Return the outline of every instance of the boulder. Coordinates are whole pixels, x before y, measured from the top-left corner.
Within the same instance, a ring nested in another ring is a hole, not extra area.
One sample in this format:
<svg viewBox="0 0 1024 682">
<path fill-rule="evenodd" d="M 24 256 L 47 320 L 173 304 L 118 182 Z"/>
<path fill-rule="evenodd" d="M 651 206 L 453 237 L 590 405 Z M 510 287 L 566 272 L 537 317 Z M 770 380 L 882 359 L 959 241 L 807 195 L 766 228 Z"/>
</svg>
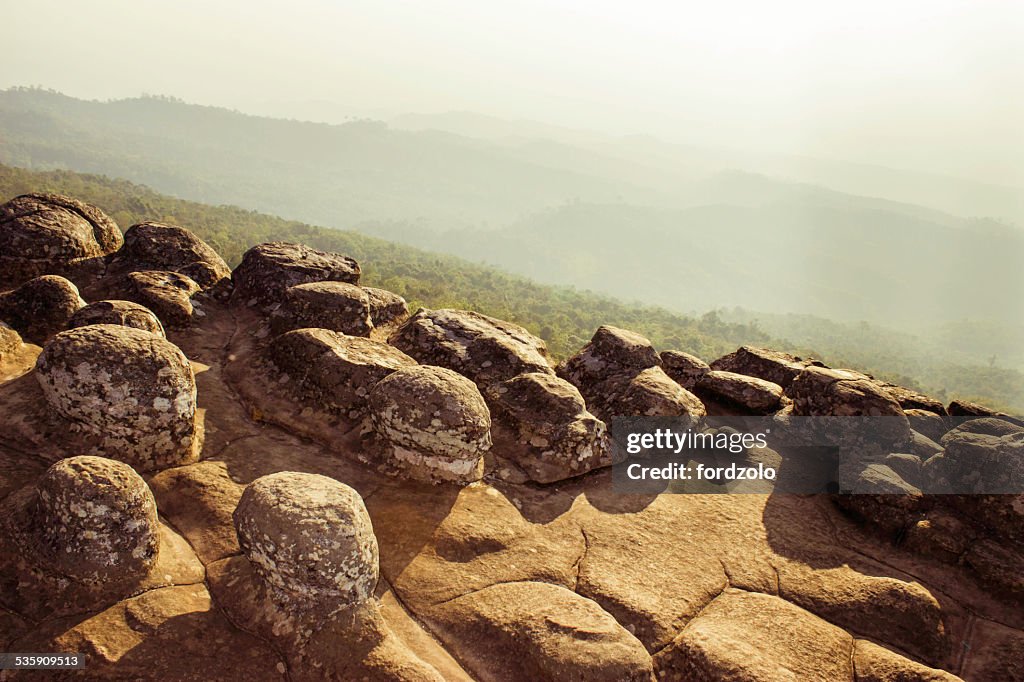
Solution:
<svg viewBox="0 0 1024 682">
<path fill-rule="evenodd" d="M 947 509 L 932 509 L 925 513 L 923 517 L 918 519 L 906 530 L 903 545 L 907 550 L 913 553 L 934 558 L 947 563 L 958 563 L 975 538 L 975 532 L 966 520 L 962 520 Z"/>
<path fill-rule="evenodd" d="M 936 442 L 940 441 L 942 437 L 949 429 L 950 425 L 948 419 L 931 411 L 911 408 L 912 409 L 903 409 L 913 430 L 923 435 Z"/>
<path fill-rule="evenodd" d="M 270 316 L 271 329 L 278 334 L 301 328 L 323 328 L 354 336 L 368 336 L 373 328 L 369 298 L 362 288 L 345 282 L 325 281 L 297 285 L 286 289 L 281 306 Z"/>
<path fill-rule="evenodd" d="M 44 275 L 27 281 L 15 290 L 0 294 L 0 318 L 20 334 L 24 341 L 40 345 L 57 332 L 63 330 L 74 313 L 85 305 L 76 286 L 65 278 L 55 275 Z"/>
<path fill-rule="evenodd" d="M 0 321 L 0 364 L 9 357 L 15 354 L 22 348 L 23 344 L 22 340 L 19 334 L 4 323 Z"/>
<path fill-rule="evenodd" d="M 577 476 L 599 467 L 611 465 L 608 436 L 605 424 L 587 411 L 584 399 L 573 385 L 558 377 L 543 373 L 527 373 L 488 387 L 486 394 L 494 424 L 493 435 L 496 451 L 513 462 L 531 480 L 541 483 L 549 483 Z"/>
<path fill-rule="evenodd" d="M 132 226 L 124 233 L 124 246 L 117 255 L 118 264 L 133 270 L 171 271 L 182 274 L 193 280 L 205 291 L 231 276 L 231 271 L 220 255 L 190 230 L 178 226 L 157 222 L 147 221 Z"/>
<path fill-rule="evenodd" d="M 350 604 L 367 600 L 372 596 L 379 577 L 378 548 L 369 516 L 359 494 L 347 485 L 322 475 L 293 472 L 280 472 L 258 478 L 247 486 L 233 515 L 234 523 L 242 551 L 280 606 L 287 611 L 296 613 L 315 612 L 330 613 Z"/>
<path fill-rule="evenodd" d="M 368 287 L 362 287 L 369 300 L 371 320 L 374 326 L 383 326 L 407 317 L 409 313 L 406 300 L 397 294 L 383 289 Z"/>
<path fill-rule="evenodd" d="M 768 414 L 779 407 L 783 397 L 783 390 L 780 385 L 761 379 L 731 372 L 712 370 L 702 375 L 696 385 L 698 390 L 705 392 L 716 400 L 721 400 L 754 414 Z"/>
<path fill-rule="evenodd" d="M 118 250 L 122 244 L 122 235 L 116 224 L 98 208 L 66 196 L 51 194 L 25 194 L 0 205 L 0 286 L 15 286 L 31 278 L 46 274 L 59 274 L 72 276 L 80 272 L 94 269 L 100 272 L 104 257 Z"/>
<path fill-rule="evenodd" d="M 841 494 L 832 497 L 838 506 L 891 533 L 901 532 L 916 520 L 924 503 L 924 498 L 920 490 L 906 481 L 887 464 L 877 463 L 853 462 L 841 464 L 836 475 Z"/>
<path fill-rule="evenodd" d="M 79 456 L 58 461 L 48 469 L 36 486 L 15 527 L 11 529 L 25 553 L 41 571 L 87 582 L 104 582 L 144 577 L 155 564 L 159 549 L 159 525 L 155 500 L 144 480 L 128 464 L 98 457 Z"/>
<path fill-rule="evenodd" d="M 606 422 L 615 417 L 647 416 L 688 417 L 692 428 L 696 427 L 708 413 L 699 398 L 670 379 L 660 367 L 651 367 L 633 375 L 626 373 L 615 375 L 598 384 L 581 391 L 593 413 Z"/>
<path fill-rule="evenodd" d="M 376 438 L 374 448 L 378 457 L 386 466 L 396 468 L 402 475 L 421 480 L 468 483 L 479 479 L 482 474 L 484 453 L 491 448 L 491 420 L 488 408 L 476 385 L 463 376 L 445 368 L 421 365 L 400 368 L 377 383 L 370 391 L 369 402 L 370 419 Z"/>
<path fill-rule="evenodd" d="M 867 640 L 856 640 L 853 663 L 856 674 L 853 682 L 959 682 L 961 678 L 939 669 L 931 668 L 916 662 Z"/>
<path fill-rule="evenodd" d="M 433 609 L 430 620 L 438 624 L 440 634 L 463 659 L 477 662 L 483 679 L 506 680 L 584 680 L 596 682 L 654 682 L 651 657 L 640 642 L 596 603 L 561 586 L 537 582 L 511 582 L 493 585 L 457 598 Z"/>
<path fill-rule="evenodd" d="M 388 344 L 364 338 L 344 335 L 330 330 L 310 328 L 290 331 L 273 339 L 268 348 L 269 357 L 280 374 L 280 381 L 302 399 L 356 421 L 364 415 L 370 390 L 382 379 L 399 368 L 416 365 L 416 361 Z"/>
<path fill-rule="evenodd" d="M 635 375 L 646 369 L 660 365 L 660 359 L 650 341 L 636 333 L 610 326 L 600 326 L 588 344 L 575 355 L 558 366 L 558 374 L 581 390 L 587 398 L 587 388 L 606 380 L 613 375 L 629 374 Z"/>
<path fill-rule="evenodd" d="M 81 436 L 80 451 L 125 461 L 142 472 L 184 464 L 196 458 L 200 442 L 196 421 L 196 383 L 189 361 L 177 347 L 164 339 L 142 330 L 117 325 L 92 325 L 58 333 L 46 346 L 37 361 L 36 374 L 48 404 L 59 417 L 65 419 Z"/>
<path fill-rule="evenodd" d="M 322 281 L 336 281 L 357 284 L 360 276 L 360 267 L 354 259 L 338 254 L 320 251 L 301 244 L 272 242 L 257 245 L 249 249 L 244 255 L 242 261 L 232 274 L 234 286 L 234 299 L 252 305 L 272 305 L 280 302 L 289 287 L 299 284 Z"/>
<path fill-rule="evenodd" d="M 948 414 L 955 417 L 993 417 L 1008 421 L 1019 426 L 1024 426 L 1024 419 L 1012 416 L 1002 412 L 996 411 L 976 403 L 963 400 L 954 400 L 949 405 L 947 409 Z"/>
<path fill-rule="evenodd" d="M 124 294 L 127 298 L 148 308 L 154 312 L 166 327 L 183 327 L 188 325 L 199 310 L 191 298 L 202 289 L 198 284 L 186 275 L 167 271 L 138 271 L 126 274 L 122 282 Z"/>
<path fill-rule="evenodd" d="M 1024 428 L 1002 419 L 995 417 L 983 417 L 979 418 L 971 418 L 961 422 L 962 418 L 958 418 L 955 426 L 945 432 L 939 441 L 944 445 L 948 440 L 958 438 L 964 434 L 975 434 L 999 437 L 1022 432 Z"/>
<path fill-rule="evenodd" d="M 709 365 L 698 357 L 681 351 L 667 350 L 661 352 L 659 356 L 662 367 L 667 375 L 688 390 L 693 390 L 700 378 L 710 370 Z"/>
<path fill-rule="evenodd" d="M 961 493 L 988 494 L 1024 494 L 1024 432 L 1014 433 L 1002 437 L 978 433 L 960 432 L 953 430 L 943 438 L 944 454 L 947 465 L 946 474 L 954 491 Z"/>
<path fill-rule="evenodd" d="M 711 369 L 732 372 L 762 379 L 787 388 L 800 373 L 809 366 L 822 366 L 821 363 L 811 361 L 783 352 L 751 346 L 742 346 L 737 350 L 710 363 Z"/>
<path fill-rule="evenodd" d="M 444 309 L 434 310 L 420 309 L 391 335 L 389 342 L 421 363 L 446 367 L 471 379 L 481 388 L 526 372 L 553 373 L 546 359 L 546 344 L 520 326 L 471 311 Z"/>
<path fill-rule="evenodd" d="M 876 380 L 880 387 L 896 400 L 904 410 L 923 410 L 938 415 L 943 416 L 947 414 L 946 409 L 940 401 L 908 388 L 880 380 Z"/>
<path fill-rule="evenodd" d="M 67 328 L 75 328 L 97 324 L 106 324 L 117 325 L 139 329 L 150 332 L 162 337 L 166 336 L 164 329 L 156 315 L 146 307 L 130 301 L 116 300 L 105 300 L 91 303 L 80 309 L 68 320 Z"/>
</svg>

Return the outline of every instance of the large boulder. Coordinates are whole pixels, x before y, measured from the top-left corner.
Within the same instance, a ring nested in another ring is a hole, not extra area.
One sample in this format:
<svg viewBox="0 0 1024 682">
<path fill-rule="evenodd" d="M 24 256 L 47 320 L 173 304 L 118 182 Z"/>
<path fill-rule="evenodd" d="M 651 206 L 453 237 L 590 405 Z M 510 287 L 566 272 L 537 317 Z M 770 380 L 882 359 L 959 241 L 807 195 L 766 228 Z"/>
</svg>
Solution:
<svg viewBox="0 0 1024 682">
<path fill-rule="evenodd" d="M 711 369 L 732 372 L 762 379 L 779 385 L 785 388 L 807 367 L 820 364 L 783 352 L 752 346 L 742 346 L 737 350 L 710 363 Z"/>
<path fill-rule="evenodd" d="M 67 328 L 74 328 L 97 324 L 109 324 L 135 328 L 150 332 L 162 337 L 166 335 L 159 318 L 147 308 L 131 301 L 115 300 L 105 300 L 91 303 L 80 309 L 68 320 Z"/>
<path fill-rule="evenodd" d="M 575 355 L 558 366 L 558 374 L 580 389 L 584 397 L 588 397 L 586 387 L 594 386 L 613 375 L 626 374 L 634 375 L 646 369 L 660 365 L 659 356 L 649 340 L 634 332 L 606 325 L 598 328 L 588 344 Z"/>
<path fill-rule="evenodd" d="M 15 290 L 0 294 L 0 318 L 20 334 L 25 341 L 41 345 L 52 335 L 65 328 L 73 314 L 85 305 L 76 286 L 65 278 L 55 275 L 44 275 L 27 281 Z"/>
<path fill-rule="evenodd" d="M 166 327 L 183 327 L 188 325 L 197 313 L 198 308 L 192 297 L 201 291 L 200 285 L 186 275 L 168 271 L 137 271 L 126 274 L 122 281 L 123 293 L 127 298 L 148 308 L 154 312 Z"/>
<path fill-rule="evenodd" d="M 698 357 L 681 351 L 667 350 L 659 354 L 662 367 L 668 376 L 685 388 L 692 391 L 700 378 L 710 370 L 710 366 Z"/>
<path fill-rule="evenodd" d="M 338 254 L 320 251 L 301 244 L 271 242 L 254 246 L 244 254 L 242 261 L 232 274 L 235 300 L 250 304 L 272 305 L 280 302 L 289 287 L 299 284 L 322 281 L 336 281 L 357 284 L 360 276 L 360 266 L 354 259 Z"/>
<path fill-rule="evenodd" d="M 948 419 L 940 415 L 929 410 L 911 408 L 904 411 L 913 430 L 937 442 L 943 437 L 950 427 Z"/>
<path fill-rule="evenodd" d="M 608 436 L 605 424 L 587 411 L 584 399 L 573 385 L 558 377 L 543 373 L 526 373 L 488 387 L 486 394 L 494 422 L 493 435 L 496 451 L 513 462 L 531 480 L 541 483 L 549 483 L 580 475 L 596 468 L 611 464 Z"/>
<path fill-rule="evenodd" d="M 289 388 L 302 399 L 356 421 L 363 416 L 371 389 L 383 378 L 400 368 L 415 365 L 416 361 L 392 346 L 365 338 L 349 336 L 325 329 L 308 328 L 291 331 L 274 338 L 268 347 L 269 357 L 280 374 L 280 383 Z"/>
<path fill-rule="evenodd" d="M 706 415 L 706 408 L 699 398 L 669 378 L 660 367 L 651 367 L 636 374 L 624 373 L 614 375 L 606 380 L 581 391 L 591 411 L 600 418 L 607 422 L 616 417 L 657 416 L 687 418 L 691 427 L 697 427 Z"/>
<path fill-rule="evenodd" d="M 25 194 L 0 205 L 0 285 L 15 285 L 42 274 L 59 274 L 72 276 L 84 270 L 95 268 L 99 272 L 104 257 L 116 251 L 122 244 L 122 235 L 116 224 L 98 208 L 66 196 L 51 194 Z"/>
<path fill-rule="evenodd" d="M 756 414 L 767 414 L 779 408 L 783 397 L 783 389 L 780 385 L 758 378 L 726 371 L 712 370 L 702 375 L 696 385 L 698 392 L 703 392 L 715 399 L 737 406 L 745 411 Z"/>
<path fill-rule="evenodd" d="M 124 234 L 124 245 L 117 257 L 119 263 L 134 270 L 149 270 L 177 272 L 191 278 L 205 291 L 231 276 L 231 271 L 220 255 L 190 230 L 178 226 L 148 221 L 131 226 Z"/>
<path fill-rule="evenodd" d="M 369 301 L 371 319 L 374 326 L 383 326 L 407 317 L 409 313 L 406 300 L 397 294 L 383 289 L 371 287 L 362 287 Z"/>
<path fill-rule="evenodd" d="M 400 368 L 383 379 L 372 388 L 369 398 L 370 417 L 376 438 L 375 448 L 382 463 L 410 477 L 422 480 L 467 483 L 478 479 L 482 476 L 483 455 L 491 446 L 491 420 L 488 408 L 476 385 L 463 376 L 445 368 L 421 365 Z"/>
<path fill-rule="evenodd" d="M 881 388 L 896 400 L 904 410 L 924 410 L 939 415 L 946 415 L 947 411 L 941 402 L 914 390 L 888 382 L 876 380 Z"/>
<path fill-rule="evenodd" d="M 22 508 L 11 531 L 26 555 L 41 571 L 87 582 L 105 582 L 143 577 L 155 565 L 159 548 L 160 532 L 155 499 L 145 482 L 128 464 L 98 457 L 80 456 L 58 461 L 47 470 Z"/>
<path fill-rule="evenodd" d="M 994 417 L 1008 421 L 1019 426 L 1024 426 L 1024 420 L 1018 417 L 1014 417 L 1005 413 L 994 410 L 979 404 L 964 400 L 953 400 L 949 405 L 947 409 L 948 414 L 955 417 Z"/>
<path fill-rule="evenodd" d="M 518 325 L 473 312 L 447 309 L 430 310 L 420 309 L 390 336 L 389 342 L 421 363 L 446 367 L 471 379 L 481 388 L 526 372 L 553 373 L 546 359 L 546 344 Z"/>
<path fill-rule="evenodd" d="M 149 332 L 117 325 L 93 325 L 60 332 L 46 345 L 37 362 L 36 374 L 49 406 L 79 434 L 81 451 L 125 461 L 142 472 L 176 466 L 195 460 L 200 443 L 196 420 L 196 383 L 189 361 L 175 345 Z"/>
<path fill-rule="evenodd" d="M 359 494 L 347 485 L 322 475 L 293 472 L 281 472 L 258 478 L 246 487 L 233 514 L 234 523 L 242 551 L 279 605 L 287 611 L 296 613 L 315 612 L 331 613 L 351 604 L 367 600 L 372 596 L 379 577 L 378 547 L 370 519 Z"/>
<path fill-rule="evenodd" d="M 323 328 L 354 336 L 368 336 L 373 328 L 369 296 L 361 287 L 343 282 L 325 281 L 301 284 L 288 288 L 285 292 L 281 306 L 271 315 L 270 321 L 273 331 L 279 334 L 290 330 L 304 328 Z"/>
</svg>

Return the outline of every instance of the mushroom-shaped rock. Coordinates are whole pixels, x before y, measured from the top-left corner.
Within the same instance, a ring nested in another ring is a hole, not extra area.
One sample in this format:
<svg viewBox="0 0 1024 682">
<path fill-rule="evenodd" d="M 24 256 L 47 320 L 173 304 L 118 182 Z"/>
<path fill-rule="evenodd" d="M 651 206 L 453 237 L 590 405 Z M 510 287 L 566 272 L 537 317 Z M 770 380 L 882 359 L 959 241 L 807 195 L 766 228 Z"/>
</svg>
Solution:
<svg viewBox="0 0 1024 682">
<path fill-rule="evenodd" d="M 68 329 L 97 324 L 106 324 L 117 325 L 139 329 L 164 337 L 165 333 L 160 321 L 154 313 L 147 308 L 131 301 L 115 300 L 105 300 L 91 303 L 77 311 L 69 320 L 67 324 Z"/>
<path fill-rule="evenodd" d="M 610 326 L 600 326 L 588 344 L 578 353 L 561 364 L 558 369 L 558 374 L 579 388 L 585 397 L 589 397 L 587 388 L 603 381 L 612 375 L 627 373 L 635 375 L 648 368 L 659 366 L 660 359 L 650 341 L 636 333 Z"/>
<path fill-rule="evenodd" d="M 807 367 L 820 364 L 783 352 L 751 346 L 743 346 L 734 352 L 720 358 L 710 364 L 711 369 L 732 372 L 762 379 L 779 385 L 785 388 Z"/>
<path fill-rule="evenodd" d="M 65 278 L 55 275 L 44 275 L 27 281 L 15 290 L 0 295 L 0 318 L 20 334 L 25 341 L 41 345 L 48 338 L 57 332 L 63 330 L 74 313 L 85 305 L 76 286 Z"/>
<path fill-rule="evenodd" d="M 42 274 L 72 274 L 82 267 L 99 263 L 103 257 L 116 251 L 122 245 L 122 235 L 116 224 L 98 208 L 66 196 L 51 194 L 25 194 L 0 205 L 0 284 L 16 284 Z"/>
<path fill-rule="evenodd" d="M 173 271 L 188 276 L 204 290 L 231 276 L 230 270 L 220 255 L 190 230 L 178 226 L 155 222 L 142 222 L 131 227 L 124 233 L 124 245 L 118 255 L 118 260 L 133 270 Z"/>
<path fill-rule="evenodd" d="M 596 468 L 611 464 L 607 431 L 605 424 L 587 411 L 583 398 L 573 385 L 556 376 L 542 373 L 526 373 L 489 387 L 486 393 L 494 421 L 493 436 L 497 451 L 513 461 L 533 482 L 548 483 L 574 477 Z"/>
<path fill-rule="evenodd" d="M 270 321 L 273 331 L 279 334 L 290 330 L 304 328 L 319 328 L 331 330 L 354 336 L 368 336 L 373 328 L 369 297 L 361 287 L 336 280 L 300 284 L 287 289 L 280 307 L 272 314 Z"/>
<path fill-rule="evenodd" d="M 152 310 L 159 318 L 164 325 L 172 327 L 182 327 L 188 325 L 197 309 L 191 297 L 202 289 L 194 280 L 183 274 L 167 271 L 140 271 L 128 273 L 124 279 L 125 295 L 130 299 Z"/>
<path fill-rule="evenodd" d="M 698 357 L 681 351 L 665 350 L 659 355 L 663 369 L 667 375 L 688 390 L 693 390 L 700 378 L 710 370 L 709 365 Z"/>
<path fill-rule="evenodd" d="M 266 305 L 279 303 L 288 288 L 298 284 L 321 281 L 339 281 L 357 285 L 360 274 L 360 267 L 354 259 L 339 254 L 320 251 L 300 244 L 272 242 L 256 245 L 247 251 L 238 267 L 232 273 L 235 300 L 245 303 Z"/>
<path fill-rule="evenodd" d="M 750 376 L 725 371 L 711 370 L 704 374 L 697 382 L 697 388 L 714 398 L 727 402 L 755 414 L 766 414 L 778 408 L 783 398 L 783 388 L 777 384 Z"/>
<path fill-rule="evenodd" d="M 58 461 L 49 468 L 37 485 L 32 514 L 31 531 L 39 558 L 46 562 L 42 568 L 76 579 L 103 582 L 145 575 L 155 563 L 159 548 L 159 525 L 154 497 L 144 480 L 128 464 L 95 456 L 78 456 Z"/>
<path fill-rule="evenodd" d="M 406 300 L 397 294 L 387 290 L 371 287 L 362 287 L 368 298 L 369 302 L 371 319 L 374 326 L 383 326 L 406 317 L 409 313 Z"/>
<path fill-rule="evenodd" d="M 291 331 L 273 339 L 268 349 L 271 360 L 281 374 L 281 380 L 302 398 L 352 419 L 358 419 L 363 414 L 370 391 L 378 382 L 399 368 L 417 365 L 414 360 L 392 346 L 365 338 L 349 336 L 325 329 L 308 328 Z"/>
<path fill-rule="evenodd" d="M 443 309 L 434 310 L 420 309 L 390 336 L 389 342 L 421 363 L 445 367 L 468 377 L 481 387 L 527 372 L 553 373 L 546 359 L 546 343 L 515 324 L 470 311 Z"/>
<path fill-rule="evenodd" d="M 635 375 L 627 373 L 616 375 L 590 388 L 584 395 L 592 412 L 606 422 L 615 417 L 648 416 L 687 417 L 692 426 L 697 426 L 706 415 L 706 408 L 699 398 L 670 379 L 660 367 L 650 367 Z"/>
<path fill-rule="evenodd" d="M 477 386 L 463 376 L 445 368 L 421 365 L 401 368 L 380 381 L 371 390 L 369 398 L 370 416 L 376 439 L 376 448 L 382 463 L 418 480 L 445 481 L 467 483 L 478 479 L 482 476 L 483 455 L 491 446 L 491 420 L 489 411 Z"/>
<path fill-rule="evenodd" d="M 60 332 L 46 346 L 37 361 L 37 377 L 48 403 L 60 417 L 67 419 L 87 436 L 82 445 L 86 451 L 124 461 L 142 471 L 180 465 L 194 460 L 200 443 L 196 425 L 196 383 L 189 361 L 176 346 L 152 333 L 128 327 L 112 325 L 92 325 Z"/>
<path fill-rule="evenodd" d="M 234 523 L 243 552 L 275 598 L 286 610 L 296 613 L 313 611 L 331 613 L 350 604 L 366 600 L 373 594 L 379 575 L 378 546 L 367 511 L 359 494 L 347 485 L 322 475 L 293 472 L 280 472 L 258 478 L 247 486 L 233 515 Z"/>
</svg>

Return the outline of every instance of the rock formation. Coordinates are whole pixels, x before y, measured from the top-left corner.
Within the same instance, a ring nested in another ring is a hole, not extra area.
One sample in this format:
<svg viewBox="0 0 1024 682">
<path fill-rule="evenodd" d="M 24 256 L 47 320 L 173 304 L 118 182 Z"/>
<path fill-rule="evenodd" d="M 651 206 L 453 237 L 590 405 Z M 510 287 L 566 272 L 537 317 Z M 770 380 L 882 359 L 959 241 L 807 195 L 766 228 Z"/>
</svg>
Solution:
<svg viewBox="0 0 1024 682">
<path fill-rule="evenodd" d="M 54 275 L 44 275 L 27 281 L 15 290 L 0 294 L 0 318 L 19 333 L 25 341 L 41 345 L 56 332 L 63 330 L 74 313 L 85 305 L 76 286 L 62 277 Z"/>
<path fill-rule="evenodd" d="M 270 319 L 272 329 L 279 334 L 290 330 L 304 328 L 318 328 L 331 330 L 353 336 L 369 336 L 373 326 L 369 296 L 362 288 L 345 282 L 323 281 L 296 285 L 285 290 L 281 305 L 272 315 Z"/>
<path fill-rule="evenodd" d="M 231 272 L 224 260 L 208 245 L 189 230 L 173 225 L 148 221 L 131 226 L 124 234 L 124 245 L 117 255 L 116 265 L 133 270 L 171 271 L 188 277 L 204 290 L 214 287 L 231 276 Z"/>
<path fill-rule="evenodd" d="M 371 287 L 361 287 L 368 298 L 372 324 L 377 328 L 403 320 L 409 313 L 405 299 L 394 293 L 383 289 Z"/>
<path fill-rule="evenodd" d="M 341 255 L 322 252 L 303 245 L 273 242 L 254 246 L 246 252 L 241 263 L 232 274 L 235 300 L 254 305 L 268 305 L 280 302 L 286 290 L 292 286 L 309 282 L 334 281 L 357 284 L 361 270 L 355 260 Z"/>
<path fill-rule="evenodd" d="M 155 314 L 147 308 L 134 302 L 118 300 L 105 300 L 88 304 L 77 311 L 67 322 L 68 329 L 97 324 L 109 324 L 130 327 L 147 331 L 162 337 L 166 336 L 163 326 Z"/>
<path fill-rule="evenodd" d="M 127 298 L 148 308 L 156 314 L 164 325 L 171 327 L 183 327 L 192 322 L 193 316 L 198 312 L 193 297 L 202 290 L 199 285 L 186 275 L 167 271 L 136 271 L 126 274 L 122 280 L 121 290 Z"/>
</svg>

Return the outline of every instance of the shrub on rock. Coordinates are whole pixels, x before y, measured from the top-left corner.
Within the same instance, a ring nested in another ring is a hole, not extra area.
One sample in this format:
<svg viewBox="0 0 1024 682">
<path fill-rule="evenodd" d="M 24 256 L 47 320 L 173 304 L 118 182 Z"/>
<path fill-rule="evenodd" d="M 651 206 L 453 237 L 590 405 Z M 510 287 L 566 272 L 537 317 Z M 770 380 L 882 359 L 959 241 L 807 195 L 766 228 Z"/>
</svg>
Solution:
<svg viewBox="0 0 1024 682">
<path fill-rule="evenodd" d="M 60 332 L 46 345 L 37 362 L 36 375 L 48 403 L 58 415 L 83 434 L 87 452 L 125 461 L 142 472 L 183 464 L 195 460 L 200 443 L 196 423 L 196 384 L 192 369 L 186 357 L 176 346 L 152 333 L 128 327 L 112 325 L 92 325 Z"/>
<path fill-rule="evenodd" d="M 25 341 L 40 345 L 57 332 L 63 330 L 74 313 L 85 305 L 76 286 L 65 278 L 55 275 L 44 275 L 27 281 L 15 290 L 0 294 L 0 318 L 20 334 Z"/>
<path fill-rule="evenodd" d="M 483 455 L 491 446 L 491 420 L 488 408 L 475 384 L 453 371 L 439 367 L 420 365 L 402 368 L 390 374 L 374 386 L 369 395 L 370 418 L 376 438 L 375 448 L 384 464 L 394 467 L 410 477 L 422 480 L 468 483 L 478 479 L 482 476 Z"/>
</svg>

